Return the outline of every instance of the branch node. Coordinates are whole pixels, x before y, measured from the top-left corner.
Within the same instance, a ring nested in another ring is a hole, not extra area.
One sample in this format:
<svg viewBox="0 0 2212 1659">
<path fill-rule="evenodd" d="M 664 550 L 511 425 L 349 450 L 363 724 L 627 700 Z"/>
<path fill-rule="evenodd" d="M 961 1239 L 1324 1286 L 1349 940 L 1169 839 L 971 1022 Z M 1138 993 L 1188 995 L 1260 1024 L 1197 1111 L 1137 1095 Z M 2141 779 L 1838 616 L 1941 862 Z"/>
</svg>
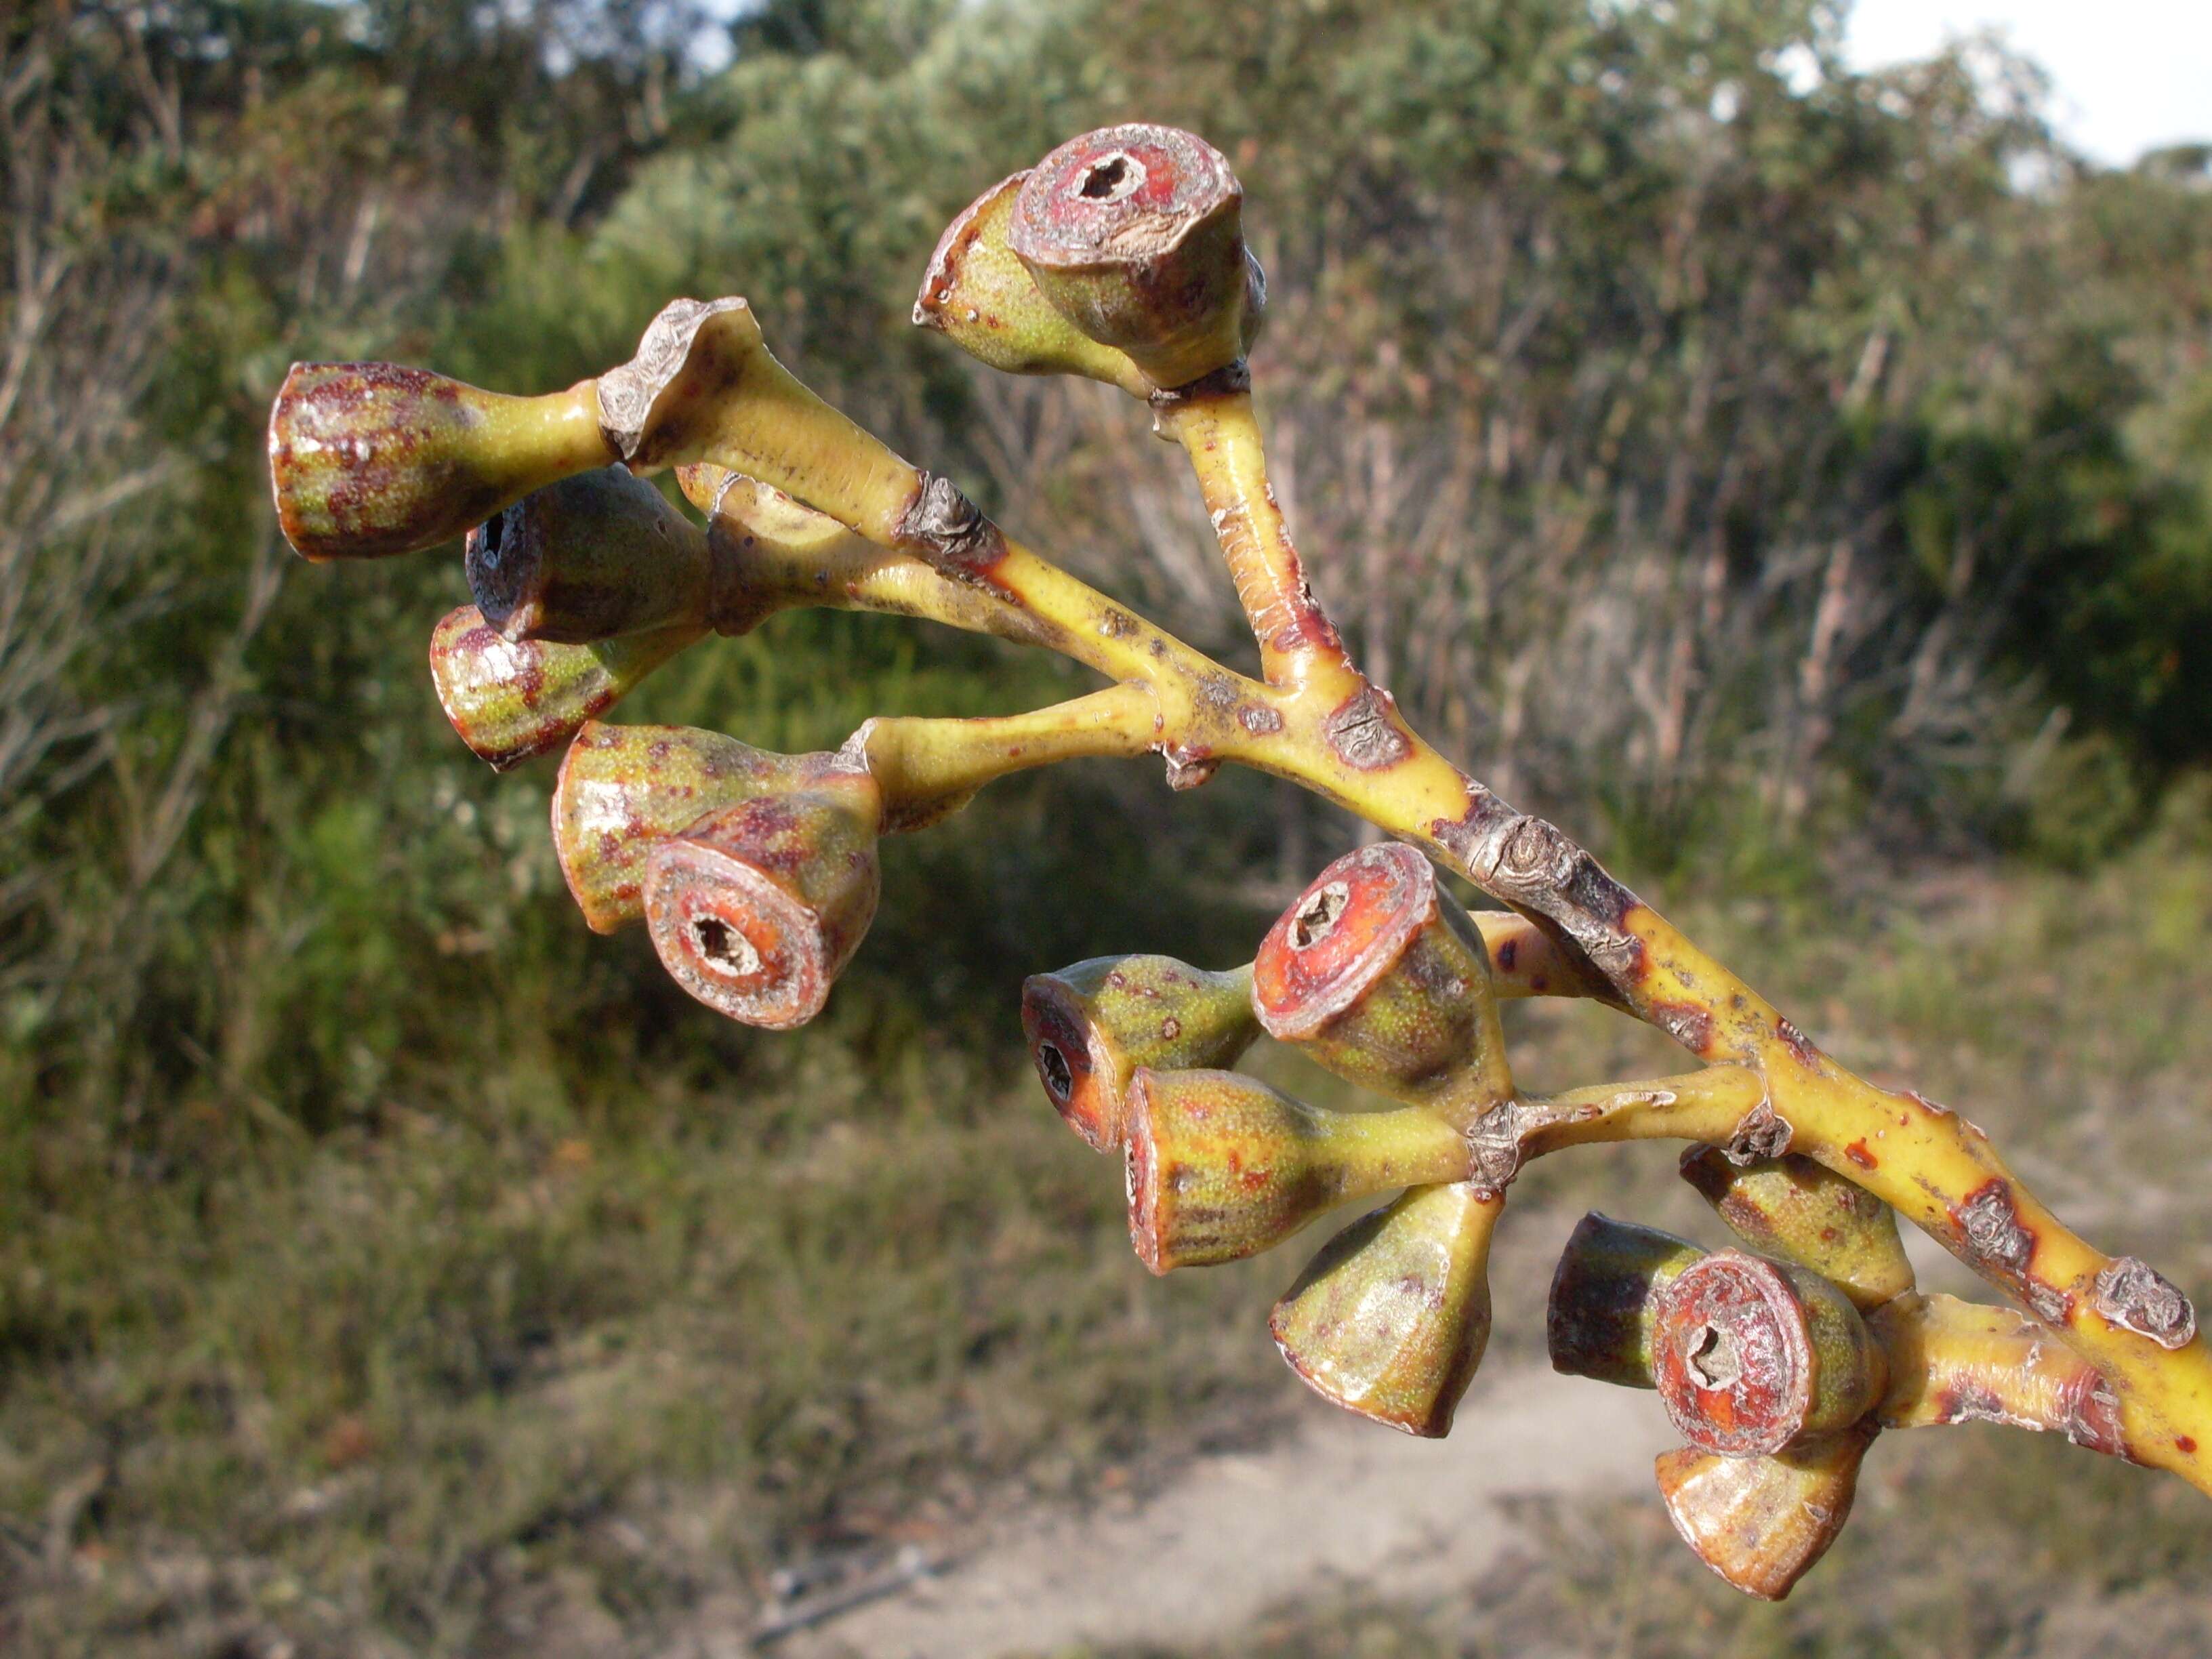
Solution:
<svg viewBox="0 0 2212 1659">
<path fill-rule="evenodd" d="M 1152 390 L 1146 399 L 1159 421 L 1187 405 L 1212 398 L 1249 392 L 1253 382 L 1249 361 L 1241 357 L 1184 385 L 1171 388 Z"/>
<path fill-rule="evenodd" d="M 1517 1176 L 1525 1160 L 1522 1143 L 1522 1107 L 1516 1099 L 1507 1099 L 1490 1108 L 1470 1126 L 1466 1134 L 1474 1164 L 1470 1181 L 1485 1190 L 1502 1194 Z"/>
<path fill-rule="evenodd" d="M 1399 727 L 1394 702 L 1388 692 L 1370 684 L 1365 684 L 1328 716 L 1322 730 L 1331 749 L 1345 763 L 1360 771 L 1383 770 L 1403 761 L 1412 753 L 1411 744 Z"/>
<path fill-rule="evenodd" d="M 1729 1163 L 1739 1168 L 1780 1158 L 1789 1152 L 1794 1134 L 1792 1125 L 1776 1112 L 1770 1098 L 1765 1098 L 1741 1121 L 1734 1136 L 1722 1150 Z"/>
<path fill-rule="evenodd" d="M 2123 1256 L 2100 1273 L 2096 1282 L 2095 1304 L 2099 1312 L 2115 1324 L 2148 1338 L 2170 1351 L 2185 1347 L 2196 1337 L 2196 1313 L 2188 1297 L 2169 1280 L 2137 1257 Z"/>
<path fill-rule="evenodd" d="M 902 547 L 917 553 L 943 574 L 960 580 L 976 580 L 1006 556 L 1008 549 L 1005 533 L 948 479 L 940 475 L 926 474 L 919 493 L 897 525 L 895 538 Z"/>
</svg>

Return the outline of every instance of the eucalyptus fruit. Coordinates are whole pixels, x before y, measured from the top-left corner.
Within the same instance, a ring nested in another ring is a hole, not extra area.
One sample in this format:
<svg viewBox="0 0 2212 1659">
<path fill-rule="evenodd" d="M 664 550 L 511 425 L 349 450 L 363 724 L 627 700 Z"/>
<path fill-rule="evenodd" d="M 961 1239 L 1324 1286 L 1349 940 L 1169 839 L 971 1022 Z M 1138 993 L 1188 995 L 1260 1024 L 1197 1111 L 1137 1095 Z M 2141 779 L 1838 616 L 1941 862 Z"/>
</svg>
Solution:
<svg viewBox="0 0 2212 1659">
<path fill-rule="evenodd" d="M 1436 1436 L 1480 1414 L 1462 1403 L 1490 1334 L 1489 1249 L 1515 1183 L 1532 1160 L 1596 1141 L 1687 1140 L 1684 1172 L 1743 1248 L 1720 1250 L 1595 1215 L 1575 1232 L 1553 1282 L 1547 1337 L 1559 1370 L 1657 1390 L 1686 1445 L 1656 1471 L 1669 1516 L 1702 1560 L 1749 1595 L 1785 1595 L 1844 1524 L 1862 1461 L 1881 1431 L 1987 1419 L 2050 1431 L 2212 1490 L 2212 1369 L 2189 1296 L 2144 1261 L 2095 1250 L 2014 1176 L 1983 1133 L 1924 1097 L 1857 1078 L 1549 821 L 1518 811 L 1431 747 L 1354 659 L 1304 570 L 1273 486 L 1251 380 L 1266 285 L 1246 240 L 1246 192 L 1226 158 L 1193 133 L 1136 122 L 1079 136 L 985 191 L 946 228 L 923 278 L 914 320 L 995 370 L 1084 376 L 1118 387 L 1184 453 L 1259 654 L 1256 677 L 1230 670 L 1010 536 L 947 476 L 907 461 L 791 374 L 744 298 L 674 299 L 645 325 L 634 356 L 566 390 L 510 396 L 394 363 L 298 364 L 275 397 L 267 447 L 279 524 L 297 550 L 319 562 L 396 556 L 461 539 L 474 603 L 435 625 L 429 655 L 438 698 L 466 745 L 496 769 L 564 749 L 552 816 L 561 866 L 592 928 L 643 923 L 682 988 L 721 1015 L 778 1030 L 813 1018 L 864 945 L 880 888 L 879 837 L 928 830 L 1011 772 L 1080 758 L 1157 757 L 1176 789 L 1239 763 L 1314 790 L 1382 835 L 1321 871 L 1260 939 L 1224 945 L 1227 974 L 1123 953 L 1029 978 L 1020 1016 L 1048 1103 L 1093 1147 L 1122 1151 L 1132 1241 L 1153 1271 L 1237 1260 L 1279 1245 L 1341 1204 L 1379 1203 L 1322 1246 L 1268 1322 L 1286 1362 L 1323 1398 L 1394 1429 Z M 605 724 L 621 701 L 681 651 L 810 605 L 915 617 L 1063 654 L 1101 684 L 1048 708 L 964 720 L 878 715 L 825 753 L 776 757 L 710 732 Z M 1672 1036 L 1699 1066 L 1676 1076 L 1528 1092 L 1510 1066 L 1502 1000 L 1581 997 Z M 2019 1311 L 1921 1295 L 1897 1236 L 1909 1219 L 2019 1304 Z M 1259 1030 L 1385 1103 L 1308 1105 L 1267 1082 Z M 1451 895 L 1453 876 L 1504 908 L 1470 915 Z M 669 469 L 700 523 L 646 480 Z"/>
</svg>

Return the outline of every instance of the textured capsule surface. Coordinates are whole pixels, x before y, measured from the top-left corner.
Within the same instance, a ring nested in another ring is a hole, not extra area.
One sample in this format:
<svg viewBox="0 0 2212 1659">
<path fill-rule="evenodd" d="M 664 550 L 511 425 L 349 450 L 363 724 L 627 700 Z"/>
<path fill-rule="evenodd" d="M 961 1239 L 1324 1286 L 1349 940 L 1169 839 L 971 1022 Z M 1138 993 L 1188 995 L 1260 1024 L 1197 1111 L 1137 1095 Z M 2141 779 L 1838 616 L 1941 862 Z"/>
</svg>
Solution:
<svg viewBox="0 0 2212 1659">
<path fill-rule="evenodd" d="M 272 489 L 281 528 L 293 548 L 311 560 L 375 557 L 419 550 L 459 537 L 521 496 L 572 472 L 611 459 L 583 400 L 565 398 L 519 398 L 492 393 L 423 370 L 384 362 L 294 364 L 274 403 L 266 442 Z"/>
<path fill-rule="evenodd" d="M 680 836 L 654 842 L 647 857 L 643 902 L 652 942 L 672 978 L 694 998 L 739 1023 L 774 1030 L 791 1029 L 815 1018 L 861 941 L 876 910 L 881 884 L 875 845 L 881 805 L 871 780 L 859 772 L 799 791 L 763 795 L 714 812 Z"/>
<path fill-rule="evenodd" d="M 473 598 L 486 620 L 510 639 L 584 644 L 680 625 L 702 630 L 711 623 L 712 568 L 706 533 L 678 512 L 653 484 L 618 466 L 593 469 L 536 490 L 469 532 L 465 548 L 465 565 Z"/>
<path fill-rule="evenodd" d="M 1496 1000 L 1489 979 L 1489 954 L 1478 928 L 1438 883 L 1432 866 L 1414 848 L 1381 842 L 1340 858 L 1323 871 L 1278 919 L 1262 942 L 1254 964 L 1254 1006 L 1265 1029 L 1343 1078 L 1398 1098 L 1447 1111 L 1464 1127 L 1514 1092 Z"/>
<path fill-rule="evenodd" d="M 1417 1109 L 1341 1113 L 1312 1107 L 1239 1073 L 1210 1069 L 1159 1071 L 1139 1068 L 1128 1091 L 1126 1159 L 1130 1230 L 1135 1251 L 1153 1272 L 1240 1259 L 1273 1247 L 1335 1205 L 1399 1188 L 1463 1178 L 1469 1164 L 1464 1140 L 1443 1119 Z"/>
<path fill-rule="evenodd" d="M 1796 1154 L 1740 1164 L 1716 1146 L 1698 1146 L 1686 1152 L 1680 1173 L 1751 1250 L 1808 1267 L 1841 1286 L 1863 1312 L 1913 1288 L 1914 1276 L 1899 1238 L 1894 1212 L 1878 1198 L 1810 1159 Z"/>
<path fill-rule="evenodd" d="M 1249 968 L 1213 974 L 1162 955 L 1136 955 L 1086 960 L 1053 974 L 1033 975 L 1023 984 L 1022 1018 L 1033 1062 L 1049 1099 L 1068 1125 L 1096 1150 L 1109 1151 L 1122 1145 L 1125 1097 L 1131 1080 L 1140 1066 L 1162 1070 L 1223 1067 L 1236 1060 L 1260 1034 L 1250 1001 Z"/>
<path fill-rule="evenodd" d="M 1023 374 L 1071 373 L 1137 390 L 1142 388 L 1142 374 L 1123 352 L 1090 338 L 1048 301 L 1010 244 L 1009 233 L 1017 198 L 1030 174 L 1025 170 L 1001 181 L 976 199 L 947 227 L 929 262 L 912 314 L 915 325 L 941 331 L 976 359 L 1002 372 Z"/>
<path fill-rule="evenodd" d="M 829 761 L 826 756 L 789 757 L 755 749 L 720 733 L 672 726 L 612 726 L 593 721 L 580 732 L 563 759 L 550 805 L 554 841 L 562 874 L 589 926 L 604 933 L 643 919 L 643 870 L 652 846 L 725 807 L 757 797 L 799 788 Z"/>
<path fill-rule="evenodd" d="M 1203 140 L 1178 128 L 1129 123 L 1083 135 L 1055 149 L 1032 170 L 1016 196 L 1009 242 L 1050 302 L 1089 338 L 1127 354 L 1159 387 L 1181 387 L 1241 359 L 1265 286 L 1254 282 L 1241 228 L 1242 189 L 1226 159 Z"/>
<path fill-rule="evenodd" d="M 1661 1455 L 1654 1469 L 1668 1513 L 1679 1534 L 1712 1571 L 1745 1595 L 1778 1602 L 1824 1555 L 1846 1523 L 1855 1500 L 1859 1473 L 1870 1434 L 1848 1431 L 1771 1455 L 1736 1458 L 1687 1447 Z"/>
<path fill-rule="evenodd" d="M 1658 1293 L 1705 1253 L 1693 1243 L 1662 1231 L 1591 1212 L 1577 1224 L 1557 1266 L 1547 1304 L 1547 1336 L 1550 1363 L 1558 1370 L 1626 1387 L 1656 1388 L 1652 1369 Z"/>
<path fill-rule="evenodd" d="M 1486 1274 L 1490 1246 L 1504 1195 L 1461 1182 L 1413 1189 L 1335 1236 L 1273 1309 L 1269 1328 L 1285 1360 L 1309 1387 L 1345 1409 L 1415 1436 L 1438 1438 L 1449 1431 L 1455 1407 L 1479 1367 L 1492 1328 L 1492 1304 Z"/>
<path fill-rule="evenodd" d="M 508 641 L 471 605 L 450 612 L 433 631 L 428 661 L 439 702 L 450 723 L 473 753 L 500 771 L 566 744 L 589 721 L 610 710 L 655 670 L 701 637 L 696 629 L 673 629 L 581 647 Z"/>
<path fill-rule="evenodd" d="M 1815 1274 L 1732 1249 L 1707 1255 L 1682 1271 L 1656 1295 L 1652 1371 L 1671 1419 L 1692 1446 L 1728 1456 L 1777 1453 L 1802 1435 L 1830 1433 L 1856 1422 L 1876 1405 L 1887 1379 L 1880 1349 L 1842 1292 Z"/>
</svg>

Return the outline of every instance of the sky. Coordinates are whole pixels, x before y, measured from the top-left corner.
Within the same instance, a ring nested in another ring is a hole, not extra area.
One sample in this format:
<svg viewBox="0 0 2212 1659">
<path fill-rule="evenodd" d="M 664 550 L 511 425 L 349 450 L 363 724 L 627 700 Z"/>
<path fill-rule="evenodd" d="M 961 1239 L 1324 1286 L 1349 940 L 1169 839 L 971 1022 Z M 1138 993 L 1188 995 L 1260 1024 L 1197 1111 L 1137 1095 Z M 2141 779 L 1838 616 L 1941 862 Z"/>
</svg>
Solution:
<svg viewBox="0 0 2212 1659">
<path fill-rule="evenodd" d="M 2054 81 L 2053 115 L 2062 136 L 2094 159 L 2112 166 L 2130 166 L 2145 149 L 2190 139 L 2212 140 L 2212 0 L 1854 0 L 1847 36 L 1849 61 L 1861 70 L 1931 56 L 1950 39 L 1994 28 L 2007 37 L 2012 46 L 2040 64 Z M 728 40 L 718 30 L 700 42 L 701 65 L 712 70 L 728 58 Z M 724 19 L 746 10 L 745 0 L 707 0 L 709 11 Z"/>
<path fill-rule="evenodd" d="M 1861 70 L 1930 55 L 1950 38 L 1994 27 L 2014 49 L 2039 63 L 2054 81 L 2053 118 L 2061 134 L 2085 153 L 2109 165 L 2130 165 L 2147 149 L 2189 139 L 2212 139 L 2212 0 L 1855 0 L 1847 37 L 1848 60 Z"/>
</svg>

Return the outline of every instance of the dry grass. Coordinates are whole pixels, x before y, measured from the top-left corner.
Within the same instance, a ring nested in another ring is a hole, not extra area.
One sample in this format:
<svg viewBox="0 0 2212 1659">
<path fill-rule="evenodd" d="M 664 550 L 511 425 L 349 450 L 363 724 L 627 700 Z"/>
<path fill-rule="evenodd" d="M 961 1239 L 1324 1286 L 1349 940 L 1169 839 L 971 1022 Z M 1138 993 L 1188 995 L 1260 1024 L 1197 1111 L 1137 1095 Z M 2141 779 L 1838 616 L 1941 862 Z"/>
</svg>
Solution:
<svg viewBox="0 0 2212 1659">
<path fill-rule="evenodd" d="M 799 1041 L 726 1091 L 672 1086 L 560 1105 L 557 1080 L 519 1071 L 305 1145 L 276 1139 L 188 1189 L 110 1173 L 48 1212 L 11 1218 L 0 1248 L 0 1631 L 11 1651 L 44 1655 L 641 1653 L 709 1607 L 741 1621 L 772 1567 L 840 1544 L 929 1537 L 979 1508 L 1079 1486 L 1220 1431 L 1255 1432 L 1299 1397 L 1264 1338 L 1263 1310 L 1295 1261 L 1150 1281 L 1122 1240 L 1117 1179 L 1052 1121 L 1032 1085 L 921 1048 L 867 1072 L 831 1042 Z M 1655 1503 L 1526 1511 L 1523 1565 L 1431 1607 L 1303 1606 L 1211 1655 L 2004 1655 L 2202 1651 L 2212 1645 L 2212 1510 L 2177 1484 L 1992 1430 L 1893 1437 L 1878 1453 L 1860 1517 L 1828 1564 L 1781 1610 L 1740 1603 L 1675 1545 Z M 2212 1283 L 2212 1208 L 2183 1184 L 2212 1146 L 2212 970 L 2200 947 L 2212 915 L 2212 858 L 2164 847 L 2088 880 L 1982 875 L 1878 889 L 1847 905 L 1708 903 L 1692 918 L 1847 1060 L 1959 1104 L 2109 1247 L 2137 1249 L 2187 1283 Z M 1519 1010 L 1522 1069 L 1533 1085 L 1673 1067 L 1667 1046 L 1593 1009 Z M 1540 1165 L 1521 1201 L 1589 1206 L 1681 1225 L 1696 1216 L 1663 1152 L 1618 1150 Z M 1501 1275 L 1547 1271 L 1508 1249 Z"/>
</svg>

